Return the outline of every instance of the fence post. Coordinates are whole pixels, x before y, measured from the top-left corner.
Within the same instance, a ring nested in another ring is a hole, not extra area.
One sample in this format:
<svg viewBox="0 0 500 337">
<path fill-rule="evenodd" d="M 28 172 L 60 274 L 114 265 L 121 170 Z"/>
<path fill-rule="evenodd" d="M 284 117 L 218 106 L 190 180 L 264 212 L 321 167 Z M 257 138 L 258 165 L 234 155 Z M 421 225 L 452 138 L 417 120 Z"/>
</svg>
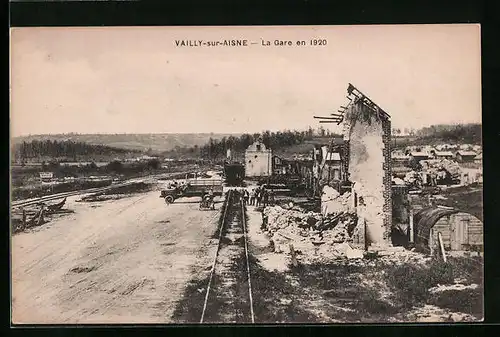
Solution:
<svg viewBox="0 0 500 337">
<path fill-rule="evenodd" d="M 433 229 L 430 229 L 429 237 L 428 242 L 431 257 L 433 257 L 434 253 L 434 241 L 433 237 L 434 233 Z"/>
<path fill-rule="evenodd" d="M 40 211 L 40 214 L 38 220 L 38 226 L 42 225 L 44 221 L 44 210 L 45 210 L 43 206 L 42 207 Z"/>
<path fill-rule="evenodd" d="M 414 210 L 410 209 L 409 216 L 409 233 L 410 237 L 409 238 L 410 243 L 414 243 L 414 228 L 413 215 L 413 211 Z"/>
<path fill-rule="evenodd" d="M 445 263 L 447 262 L 446 255 L 444 248 L 444 246 L 442 238 L 441 232 L 438 232 L 438 238 L 441 252 L 443 259 L 443 260 Z"/>
<path fill-rule="evenodd" d="M 296 254 L 295 250 L 293 246 L 293 244 L 289 244 L 289 246 L 291 257 L 291 261 L 293 266 L 296 267 L 298 266 L 298 262 L 296 258 Z"/>
</svg>

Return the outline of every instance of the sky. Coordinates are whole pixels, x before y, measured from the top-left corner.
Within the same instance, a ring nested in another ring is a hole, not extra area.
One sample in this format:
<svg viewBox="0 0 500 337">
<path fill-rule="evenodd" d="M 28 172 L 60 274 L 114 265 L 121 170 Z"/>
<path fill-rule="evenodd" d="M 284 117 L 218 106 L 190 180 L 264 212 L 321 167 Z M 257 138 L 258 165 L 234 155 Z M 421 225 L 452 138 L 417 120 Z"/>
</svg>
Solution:
<svg viewBox="0 0 500 337">
<path fill-rule="evenodd" d="M 328 115 L 347 103 L 346 90 L 350 82 L 391 115 L 392 125 L 396 128 L 417 128 L 437 124 L 481 122 L 480 25 L 452 25 L 253 27 L 31 27 L 11 29 L 11 135 L 62 133 L 226 133 L 259 132 L 263 130 L 305 129 L 309 126 L 319 127 L 313 115 Z M 219 41 L 225 39 L 245 39 L 258 43 L 245 47 L 176 47 L 175 40 Z M 326 46 L 295 46 L 297 40 L 309 41 L 314 38 L 327 40 Z M 276 39 L 293 41 L 294 46 L 261 46 L 264 40 L 274 43 Z M 337 125 L 323 124 L 336 132 Z"/>
</svg>

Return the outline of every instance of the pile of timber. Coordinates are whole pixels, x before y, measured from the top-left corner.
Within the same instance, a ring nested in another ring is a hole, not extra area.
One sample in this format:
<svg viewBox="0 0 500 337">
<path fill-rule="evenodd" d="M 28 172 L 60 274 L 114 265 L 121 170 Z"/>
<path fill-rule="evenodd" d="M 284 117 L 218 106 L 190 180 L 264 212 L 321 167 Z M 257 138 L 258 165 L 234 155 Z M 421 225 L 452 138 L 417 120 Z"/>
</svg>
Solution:
<svg viewBox="0 0 500 337">
<path fill-rule="evenodd" d="M 12 213 L 12 226 L 13 232 L 17 232 L 25 230 L 32 227 L 44 225 L 45 221 L 45 216 L 60 213 L 62 209 L 66 202 L 66 197 L 59 202 L 54 204 L 48 205 L 44 203 L 39 203 L 36 208 L 23 208 L 19 210 Z"/>
</svg>

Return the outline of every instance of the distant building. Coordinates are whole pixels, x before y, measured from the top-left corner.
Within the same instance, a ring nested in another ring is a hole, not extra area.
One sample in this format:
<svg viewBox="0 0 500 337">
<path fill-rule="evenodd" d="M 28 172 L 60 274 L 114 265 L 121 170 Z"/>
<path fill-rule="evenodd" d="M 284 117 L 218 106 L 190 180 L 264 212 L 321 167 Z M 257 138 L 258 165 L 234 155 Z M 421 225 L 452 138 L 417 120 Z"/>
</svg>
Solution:
<svg viewBox="0 0 500 337">
<path fill-rule="evenodd" d="M 449 151 L 431 151 L 431 154 L 433 158 L 438 159 L 453 159 L 454 155 L 453 152 Z"/>
<path fill-rule="evenodd" d="M 270 176 L 272 173 L 272 149 L 267 149 L 265 145 L 259 140 L 250 145 L 247 149 L 245 153 L 245 173 L 247 177 L 257 177 Z"/>
<path fill-rule="evenodd" d="M 144 156 L 137 157 L 136 160 L 137 161 L 143 161 L 156 160 L 159 158 L 157 157 L 150 156 L 146 155 L 142 155 Z"/>
<path fill-rule="evenodd" d="M 272 158 L 272 166 L 273 166 L 272 170 L 273 174 L 278 174 L 276 175 L 282 174 L 286 174 L 287 172 L 287 161 L 282 158 L 276 155 L 273 155 Z"/>
<path fill-rule="evenodd" d="M 341 176 L 342 166 L 340 153 L 336 152 L 328 152 L 330 153 L 326 153 L 325 160 L 325 164 L 326 171 L 325 169 L 324 175 L 328 180 L 332 180 L 337 181 L 341 180 Z"/>
<path fill-rule="evenodd" d="M 479 155 L 478 153 L 474 159 L 474 162 L 480 164 L 482 164 L 482 153 L 479 153 Z"/>
<path fill-rule="evenodd" d="M 421 160 L 425 160 L 429 159 L 429 155 L 427 153 L 423 152 L 412 151 L 414 152 L 410 152 L 410 159 L 417 161 L 415 162 L 420 162 Z"/>
<path fill-rule="evenodd" d="M 455 157 L 458 162 L 474 162 L 474 160 L 477 155 L 478 154 L 472 151 L 457 151 Z"/>
<path fill-rule="evenodd" d="M 406 155 L 403 153 L 397 152 L 393 152 L 393 153 L 391 156 L 391 160 L 393 165 L 399 166 L 403 165 L 403 166 L 407 164 L 410 158 L 410 156 Z"/>
<path fill-rule="evenodd" d="M 324 184 L 328 184 L 334 181 L 346 180 L 346 175 L 347 173 L 343 164 L 342 157 L 342 146 L 336 146 L 332 148 L 328 146 L 317 146 L 313 154 L 314 166 L 313 168 L 315 176 L 321 182 Z"/>
<path fill-rule="evenodd" d="M 436 150 L 434 147 L 427 145 L 425 146 L 423 146 L 420 151 L 423 152 L 430 154 L 431 153 Z"/>
</svg>

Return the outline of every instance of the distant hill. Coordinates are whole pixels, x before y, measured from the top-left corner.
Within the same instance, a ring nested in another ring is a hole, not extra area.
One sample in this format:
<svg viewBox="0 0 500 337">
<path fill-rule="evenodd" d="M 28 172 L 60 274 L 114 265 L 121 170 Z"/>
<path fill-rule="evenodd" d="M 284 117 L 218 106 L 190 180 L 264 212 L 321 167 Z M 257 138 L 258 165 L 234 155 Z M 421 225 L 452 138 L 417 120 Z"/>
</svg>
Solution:
<svg viewBox="0 0 500 337">
<path fill-rule="evenodd" d="M 54 160 L 63 161 L 75 161 L 80 160 L 91 161 L 108 160 L 112 158 L 129 158 L 143 153 L 142 151 L 111 147 L 103 145 L 96 145 L 83 142 L 77 142 L 70 140 L 59 141 L 53 140 L 31 140 L 33 141 L 17 143 L 12 145 L 12 157 L 16 162 L 37 161 L 50 161 Z"/>
<path fill-rule="evenodd" d="M 210 137 L 215 140 L 225 137 L 234 136 L 238 138 L 239 134 L 215 134 L 217 133 L 183 134 L 177 134 L 64 134 L 42 135 L 35 135 L 16 137 L 12 138 L 12 145 L 19 144 L 23 142 L 30 142 L 34 140 L 41 141 L 51 140 L 52 141 L 64 141 L 83 142 L 94 145 L 103 145 L 111 147 L 132 150 L 146 151 L 151 150 L 158 153 L 172 150 L 179 148 L 201 146 L 209 142 Z"/>
</svg>

